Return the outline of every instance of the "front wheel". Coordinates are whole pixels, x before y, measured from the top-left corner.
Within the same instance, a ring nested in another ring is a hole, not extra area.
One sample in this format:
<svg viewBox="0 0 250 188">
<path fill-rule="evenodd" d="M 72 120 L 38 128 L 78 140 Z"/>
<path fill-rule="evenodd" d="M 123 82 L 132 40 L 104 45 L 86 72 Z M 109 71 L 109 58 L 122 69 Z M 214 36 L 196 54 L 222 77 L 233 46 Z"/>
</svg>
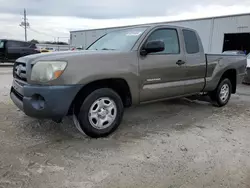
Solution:
<svg viewBox="0 0 250 188">
<path fill-rule="evenodd" d="M 121 122 L 123 115 L 124 108 L 122 101 L 120 97 L 116 92 L 111 89 L 105 88 L 101 88 L 103 89 L 98 89 L 89 94 L 86 98 L 81 105 L 79 112 L 76 115 L 80 127 L 86 135 L 95 138 L 104 137 L 110 134 L 117 129 Z"/>
<path fill-rule="evenodd" d="M 231 81 L 227 78 L 226 78 L 222 80 L 221 81 L 215 90 L 209 94 L 212 101 L 216 103 L 217 106 L 221 107 L 226 105 L 229 101 L 231 96 L 232 90 L 232 86 Z"/>
</svg>

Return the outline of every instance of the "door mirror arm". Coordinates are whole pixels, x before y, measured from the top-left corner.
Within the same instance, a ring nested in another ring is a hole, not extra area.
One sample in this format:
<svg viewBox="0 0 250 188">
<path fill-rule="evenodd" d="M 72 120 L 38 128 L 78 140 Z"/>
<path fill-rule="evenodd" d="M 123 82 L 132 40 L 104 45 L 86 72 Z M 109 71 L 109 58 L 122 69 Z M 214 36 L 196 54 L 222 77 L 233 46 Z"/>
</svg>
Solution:
<svg viewBox="0 0 250 188">
<path fill-rule="evenodd" d="M 140 55 L 142 56 L 146 56 L 148 53 L 143 47 L 140 51 Z"/>
<path fill-rule="evenodd" d="M 146 42 L 142 49 L 141 48 L 140 54 L 143 56 L 145 56 L 150 53 L 154 53 L 164 51 L 165 47 L 165 45 L 163 41 L 159 40 L 156 40 L 152 41 Z"/>
</svg>

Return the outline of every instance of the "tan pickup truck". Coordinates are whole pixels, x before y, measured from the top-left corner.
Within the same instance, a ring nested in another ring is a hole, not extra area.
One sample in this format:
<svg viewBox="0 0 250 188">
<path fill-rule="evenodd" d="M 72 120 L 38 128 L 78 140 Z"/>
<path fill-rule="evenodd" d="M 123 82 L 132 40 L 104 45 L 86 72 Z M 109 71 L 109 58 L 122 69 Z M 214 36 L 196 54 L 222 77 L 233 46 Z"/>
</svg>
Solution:
<svg viewBox="0 0 250 188">
<path fill-rule="evenodd" d="M 101 137 L 109 135 L 118 127 L 122 120 L 124 108 L 149 102 L 196 95 L 200 93 L 207 93 L 218 107 L 228 104 L 231 94 L 236 93 L 237 83 L 241 83 L 246 73 L 246 57 L 242 55 L 205 54 L 200 38 L 196 31 L 186 28 L 164 25 L 157 26 L 144 26 L 125 29 L 108 33 L 89 46 L 86 50 L 80 51 L 59 52 L 27 56 L 20 58 L 15 62 L 13 70 L 13 83 L 10 94 L 12 100 L 23 112 L 29 116 L 40 118 L 49 118 L 59 122 L 67 115 L 73 115 L 74 122 L 78 129 L 91 137 Z"/>
</svg>

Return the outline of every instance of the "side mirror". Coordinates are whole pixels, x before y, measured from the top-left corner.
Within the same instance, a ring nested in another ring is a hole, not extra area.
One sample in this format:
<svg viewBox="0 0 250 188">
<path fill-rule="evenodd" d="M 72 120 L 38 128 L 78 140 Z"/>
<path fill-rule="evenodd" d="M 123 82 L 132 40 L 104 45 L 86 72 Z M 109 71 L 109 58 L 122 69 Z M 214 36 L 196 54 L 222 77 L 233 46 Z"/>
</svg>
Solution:
<svg viewBox="0 0 250 188">
<path fill-rule="evenodd" d="M 142 51 L 142 52 L 144 51 L 143 55 L 144 53 L 145 55 L 149 53 L 155 52 L 159 52 L 164 51 L 165 47 L 165 45 L 163 41 L 159 40 L 153 40 L 155 41 L 150 41 L 146 43 Z"/>
</svg>

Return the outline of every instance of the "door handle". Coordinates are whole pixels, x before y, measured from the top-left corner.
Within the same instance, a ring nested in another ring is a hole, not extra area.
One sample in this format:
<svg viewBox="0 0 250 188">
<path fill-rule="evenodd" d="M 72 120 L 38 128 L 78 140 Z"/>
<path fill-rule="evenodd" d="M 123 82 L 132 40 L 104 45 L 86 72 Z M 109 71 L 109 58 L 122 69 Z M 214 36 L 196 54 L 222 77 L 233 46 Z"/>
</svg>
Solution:
<svg viewBox="0 0 250 188">
<path fill-rule="evenodd" d="M 185 64 L 185 62 L 181 60 L 179 60 L 175 63 L 180 66 L 181 65 Z"/>
</svg>

